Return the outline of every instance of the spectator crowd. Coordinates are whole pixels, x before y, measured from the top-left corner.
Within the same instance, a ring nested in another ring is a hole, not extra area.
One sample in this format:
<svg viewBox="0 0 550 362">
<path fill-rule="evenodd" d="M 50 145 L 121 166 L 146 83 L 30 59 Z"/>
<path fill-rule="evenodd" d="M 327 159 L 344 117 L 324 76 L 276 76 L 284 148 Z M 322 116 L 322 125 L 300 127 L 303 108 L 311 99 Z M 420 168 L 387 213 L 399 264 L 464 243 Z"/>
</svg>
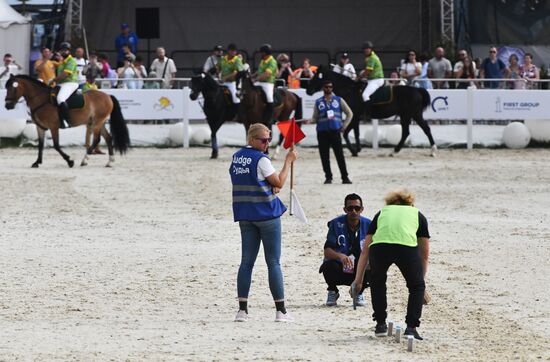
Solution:
<svg viewBox="0 0 550 362">
<path fill-rule="evenodd" d="M 469 87 L 499 89 L 537 89 L 541 71 L 533 63 L 533 54 L 525 53 L 521 58 L 516 54 L 512 53 L 505 62 L 497 56 L 497 47 L 490 47 L 486 59 L 472 58 L 464 48 L 457 52 L 457 58 L 453 65 L 442 47 L 436 47 L 433 57 L 426 54 L 418 55 L 416 51 L 411 49 L 406 53 L 399 66 L 389 73 L 387 84 L 396 85 L 408 85 L 425 88 L 446 89 L 450 88 L 465 89 Z M 166 56 L 166 50 L 162 47 L 156 48 L 156 57 L 147 68 L 141 57 L 137 55 L 139 40 L 136 34 L 130 30 L 128 24 L 123 23 L 115 40 L 116 56 L 116 68 L 111 67 L 107 54 L 95 53 L 85 56 L 85 50 L 81 47 L 75 48 L 74 57 L 77 64 L 79 86 L 83 91 L 101 88 L 147 89 L 173 88 L 177 70 L 174 60 Z M 291 88 L 306 88 L 308 82 L 315 74 L 317 67 L 312 65 L 310 59 L 305 58 L 295 67 L 286 53 L 276 55 L 277 69 L 275 85 Z M 41 51 L 41 58 L 34 63 L 34 75 L 47 84 L 56 77 L 56 70 L 63 60 L 59 53 L 44 47 Z M 220 45 L 216 45 L 202 67 L 202 71 L 221 79 L 220 62 L 224 55 L 224 48 Z M 335 64 L 331 69 L 356 81 L 361 78 L 351 62 L 348 53 L 342 53 Z M 0 71 L 0 88 L 2 88 L 11 74 L 17 75 L 23 69 L 13 58 L 11 54 L 5 54 Z M 236 51 L 243 69 L 250 69 L 245 53 Z"/>
</svg>

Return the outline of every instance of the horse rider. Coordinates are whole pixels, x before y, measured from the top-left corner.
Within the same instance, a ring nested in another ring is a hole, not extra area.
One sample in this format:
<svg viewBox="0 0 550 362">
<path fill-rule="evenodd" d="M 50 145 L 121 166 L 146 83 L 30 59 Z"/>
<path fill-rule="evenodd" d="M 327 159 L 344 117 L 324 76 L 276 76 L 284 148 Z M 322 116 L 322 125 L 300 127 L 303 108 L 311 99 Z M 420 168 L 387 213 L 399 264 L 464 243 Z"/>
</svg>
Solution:
<svg viewBox="0 0 550 362">
<path fill-rule="evenodd" d="M 218 65 L 222 57 L 223 53 L 223 49 L 221 45 L 216 45 L 213 49 L 211 54 L 207 59 L 203 67 L 203 72 L 209 74 L 213 76 L 216 76 L 216 72 L 218 68 Z"/>
<path fill-rule="evenodd" d="M 77 64 L 71 53 L 71 45 L 67 41 L 60 44 L 59 51 L 63 59 L 57 68 L 57 76 L 49 82 L 50 86 L 53 82 L 61 87 L 57 95 L 57 102 L 59 106 L 61 117 L 60 122 L 61 128 L 65 128 L 63 118 L 70 125 L 69 109 L 66 100 L 79 88 Z"/>
<path fill-rule="evenodd" d="M 238 73 L 244 69 L 243 65 L 242 60 L 237 54 L 237 47 L 234 43 L 230 43 L 227 48 L 227 54 L 221 58 L 220 62 L 217 65 L 218 71 L 224 86 L 226 86 L 230 92 L 232 97 L 234 114 L 236 114 L 240 103 L 240 99 L 237 95 L 236 77 Z"/>
<path fill-rule="evenodd" d="M 252 77 L 257 81 L 255 84 L 261 87 L 266 97 L 266 106 L 264 110 L 263 121 L 270 124 L 273 117 L 273 107 L 274 95 L 273 97 L 275 79 L 278 68 L 276 60 L 273 58 L 271 45 L 267 44 L 263 44 L 259 49 L 262 59 L 259 64 L 258 71 Z"/>
<path fill-rule="evenodd" d="M 365 103 L 365 111 L 368 117 L 371 113 L 371 109 L 372 105 L 370 101 L 370 97 L 376 90 L 384 85 L 384 77 L 382 64 L 378 56 L 374 51 L 374 47 L 372 41 L 366 41 L 362 47 L 365 57 L 365 68 L 359 76 L 360 79 L 365 78 L 367 79 L 368 83 L 364 90 L 363 89 L 362 97 Z"/>
</svg>

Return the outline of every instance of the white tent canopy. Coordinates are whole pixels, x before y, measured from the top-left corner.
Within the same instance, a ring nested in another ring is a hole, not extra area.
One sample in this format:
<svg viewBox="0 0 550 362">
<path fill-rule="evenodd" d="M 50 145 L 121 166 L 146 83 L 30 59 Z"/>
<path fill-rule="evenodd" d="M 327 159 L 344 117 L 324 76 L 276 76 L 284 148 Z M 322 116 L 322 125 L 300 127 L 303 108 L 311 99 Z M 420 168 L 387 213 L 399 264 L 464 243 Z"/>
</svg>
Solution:
<svg viewBox="0 0 550 362">
<path fill-rule="evenodd" d="M 28 73 L 30 51 L 31 31 L 31 26 L 30 19 L 26 18 L 17 12 L 4 0 L 0 0 L 0 58 L 6 53 L 11 53 L 16 61 L 23 66 L 23 73 Z"/>
</svg>

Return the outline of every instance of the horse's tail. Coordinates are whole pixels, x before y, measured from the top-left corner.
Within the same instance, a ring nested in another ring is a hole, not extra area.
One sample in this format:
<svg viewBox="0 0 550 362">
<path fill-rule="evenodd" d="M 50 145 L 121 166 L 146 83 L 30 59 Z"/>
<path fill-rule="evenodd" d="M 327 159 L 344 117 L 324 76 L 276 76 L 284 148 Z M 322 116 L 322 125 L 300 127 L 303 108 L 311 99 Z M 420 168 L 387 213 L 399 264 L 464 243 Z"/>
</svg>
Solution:
<svg viewBox="0 0 550 362">
<path fill-rule="evenodd" d="M 429 92 L 424 88 L 416 88 L 420 91 L 422 98 L 422 109 L 424 110 L 431 104 L 431 100 Z"/>
<path fill-rule="evenodd" d="M 296 105 L 294 117 L 297 120 L 299 120 L 303 118 L 303 111 L 302 98 L 296 94 L 294 93 L 293 93 L 296 98 L 297 103 Z"/>
<path fill-rule="evenodd" d="M 111 99 L 113 103 L 113 108 L 111 112 L 110 119 L 110 125 L 111 133 L 113 138 L 113 142 L 115 150 L 119 151 L 121 155 L 127 152 L 130 145 L 130 140 L 128 128 L 121 111 L 120 105 L 118 101 L 115 97 L 111 95 Z"/>
</svg>

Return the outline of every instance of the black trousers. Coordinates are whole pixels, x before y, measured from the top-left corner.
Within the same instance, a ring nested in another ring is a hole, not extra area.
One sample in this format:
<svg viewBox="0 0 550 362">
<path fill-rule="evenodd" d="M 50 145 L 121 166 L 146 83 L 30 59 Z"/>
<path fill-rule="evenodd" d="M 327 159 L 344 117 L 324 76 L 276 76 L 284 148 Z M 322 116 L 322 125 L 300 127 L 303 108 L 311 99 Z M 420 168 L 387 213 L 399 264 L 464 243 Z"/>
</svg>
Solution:
<svg viewBox="0 0 550 362">
<path fill-rule="evenodd" d="M 422 264 L 418 249 L 417 247 L 409 247 L 401 245 L 381 243 L 370 246 L 369 259 L 371 269 L 370 274 L 371 299 L 374 312 L 373 319 L 379 323 L 385 322 L 387 315 L 387 303 L 386 288 L 387 272 L 390 266 L 395 263 L 400 270 L 406 282 L 409 293 L 407 308 L 406 323 L 408 327 L 416 327 L 420 325 L 425 287 Z"/>
<path fill-rule="evenodd" d="M 323 169 L 326 178 L 332 180 L 333 177 L 330 164 L 330 148 L 332 147 L 335 156 L 338 164 L 342 179 L 348 178 L 348 174 L 345 161 L 341 139 L 340 130 L 331 130 L 329 131 L 323 131 L 317 132 L 318 145 Z"/>
<path fill-rule="evenodd" d="M 335 260 L 329 260 L 324 262 L 321 268 L 323 275 L 328 286 L 327 291 L 334 291 L 338 292 L 337 285 L 346 285 L 350 286 L 355 278 L 356 273 L 344 273 L 342 264 Z M 368 269 L 365 273 L 363 280 L 363 284 L 360 290 L 361 294 L 363 290 L 369 286 L 369 273 Z"/>
</svg>

